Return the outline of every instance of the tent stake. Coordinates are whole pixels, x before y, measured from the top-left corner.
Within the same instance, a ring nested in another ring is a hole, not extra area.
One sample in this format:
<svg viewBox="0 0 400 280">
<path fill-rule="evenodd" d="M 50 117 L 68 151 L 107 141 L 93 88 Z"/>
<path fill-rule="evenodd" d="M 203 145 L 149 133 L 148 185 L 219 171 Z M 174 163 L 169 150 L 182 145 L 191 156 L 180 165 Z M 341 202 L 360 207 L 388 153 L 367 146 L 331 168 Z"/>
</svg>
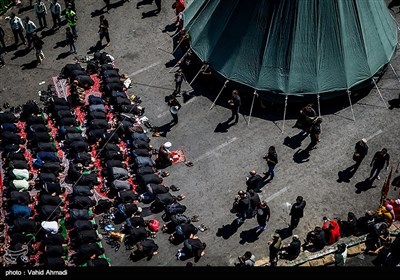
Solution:
<svg viewBox="0 0 400 280">
<path fill-rule="evenodd" d="M 223 86 L 217 96 L 210 108 L 209 111 L 211 111 L 214 106 L 215 106 L 216 102 L 224 89 L 229 81 L 230 80 L 226 80 Z"/>
<path fill-rule="evenodd" d="M 388 108 L 388 107 L 380 91 L 379 87 L 378 87 L 376 82 L 374 77 L 373 79 L 372 77 L 372 79 L 377 90 L 387 110 Z"/>
<path fill-rule="evenodd" d="M 391 63 L 389 64 L 391 68 L 399 82 L 400 82 L 400 79 L 397 73 Z"/>
<path fill-rule="evenodd" d="M 250 124 L 250 120 L 252 115 L 253 108 L 256 95 L 257 97 L 258 95 L 256 89 L 253 94 L 253 97 L 251 106 L 250 113 L 248 121 L 248 125 Z"/>
<path fill-rule="evenodd" d="M 355 117 L 353 108 L 351 98 L 351 91 L 349 90 L 347 90 L 349 101 L 350 105 L 353 118 L 354 123 L 355 121 Z"/>
<path fill-rule="evenodd" d="M 282 135 L 284 132 L 285 127 L 286 115 L 287 107 L 288 95 L 286 95 L 285 98 L 285 102 L 284 113 L 283 120 Z"/>
</svg>

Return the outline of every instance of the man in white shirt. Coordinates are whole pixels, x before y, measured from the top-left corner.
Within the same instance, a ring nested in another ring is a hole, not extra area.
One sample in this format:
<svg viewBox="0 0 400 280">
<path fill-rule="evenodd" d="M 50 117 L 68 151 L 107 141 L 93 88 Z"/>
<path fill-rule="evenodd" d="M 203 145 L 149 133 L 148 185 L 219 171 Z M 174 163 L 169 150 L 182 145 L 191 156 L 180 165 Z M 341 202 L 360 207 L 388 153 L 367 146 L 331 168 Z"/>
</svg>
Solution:
<svg viewBox="0 0 400 280">
<path fill-rule="evenodd" d="M 57 0 L 52 0 L 52 1 L 50 4 L 50 9 L 52 16 L 53 21 L 53 25 L 52 29 L 54 29 L 58 26 L 59 27 L 61 27 L 61 6 L 58 2 L 57 4 Z"/>
<path fill-rule="evenodd" d="M 28 43 L 28 48 L 30 48 L 32 44 L 32 35 L 36 30 L 37 29 L 36 26 L 33 21 L 32 22 L 28 16 L 27 16 L 24 21 L 24 27 L 26 32 L 26 36 Z"/>
<path fill-rule="evenodd" d="M 23 41 L 24 45 L 26 45 L 26 41 L 24 35 L 23 36 L 24 27 L 22 22 L 20 18 L 15 15 L 15 13 L 11 13 L 10 18 L 10 26 L 12 31 L 14 35 L 15 41 L 15 47 L 19 46 L 18 45 L 19 40 L 18 37 Z"/>
<path fill-rule="evenodd" d="M 34 6 L 34 10 L 39 22 L 40 28 L 47 28 L 47 22 L 46 20 L 47 10 L 46 6 L 43 1 L 39 0 L 37 0 Z"/>
</svg>

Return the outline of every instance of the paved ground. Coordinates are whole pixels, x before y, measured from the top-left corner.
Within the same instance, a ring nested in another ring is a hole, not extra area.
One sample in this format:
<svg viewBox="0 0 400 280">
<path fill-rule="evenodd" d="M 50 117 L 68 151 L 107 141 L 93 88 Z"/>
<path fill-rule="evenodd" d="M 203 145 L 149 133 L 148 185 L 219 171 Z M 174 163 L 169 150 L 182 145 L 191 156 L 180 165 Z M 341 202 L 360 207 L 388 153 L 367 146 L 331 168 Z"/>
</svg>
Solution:
<svg viewBox="0 0 400 280">
<path fill-rule="evenodd" d="M 305 216 L 294 233 L 304 238 L 306 233 L 317 225 L 321 225 L 323 216 L 344 218 L 349 210 L 360 216 L 367 210 L 378 207 L 382 181 L 376 181 L 376 187 L 365 190 L 357 191 L 369 172 L 369 163 L 375 151 L 387 146 L 393 165 L 400 159 L 399 144 L 399 109 L 387 110 L 375 88 L 354 105 L 355 123 L 346 97 L 340 102 L 328 102 L 320 104 L 323 117 L 321 140 L 318 148 L 306 159 L 294 153 L 308 145 L 309 139 L 305 139 L 299 148 L 294 149 L 283 144 L 285 138 L 295 136 L 299 131 L 293 127 L 298 107 L 290 103 L 283 133 L 283 105 L 279 103 L 262 110 L 257 100 L 251 123 L 247 125 L 251 97 L 245 98 L 239 123 L 224 132 L 215 132 L 218 124 L 228 119 L 231 113 L 225 105 L 232 88 L 228 87 L 213 110 L 208 111 L 220 87 L 219 83 L 213 90 L 200 80 L 193 84 L 195 91 L 179 112 L 180 122 L 167 133 L 167 137 L 154 138 L 152 142 L 156 147 L 167 140 L 172 142 L 174 149 L 183 148 L 187 156 L 195 165 L 190 168 L 181 163 L 168 169 L 172 175 L 165 180 L 167 185 L 176 184 L 187 197 L 183 202 L 188 208 L 187 215 L 200 215 L 200 222 L 208 226 L 209 230 L 199 234 L 200 239 L 208 244 L 205 255 L 196 265 L 231 266 L 236 257 L 250 249 L 258 260 L 267 256 L 267 243 L 275 229 L 285 228 L 289 220 L 288 209 L 298 195 L 302 195 L 307 202 Z M 170 116 L 163 97 L 173 92 L 173 74 L 167 73 L 173 63 L 171 33 L 161 31 L 174 16 L 170 1 L 164 4 L 159 16 L 142 18 L 142 12 L 153 10 L 154 6 L 145 5 L 136 10 L 136 0 L 121 4 L 106 15 L 110 23 L 112 45 L 104 50 L 114 55 L 118 67 L 124 72 L 130 74 L 135 83 L 131 92 L 140 96 L 146 109 L 146 115 L 154 125 L 161 126 L 169 122 Z M 71 63 L 73 56 L 66 56 L 69 47 L 57 47 L 64 38 L 64 28 L 44 38 L 46 61 L 38 67 L 33 67 L 34 52 L 23 55 L 22 45 L 18 51 L 10 51 L 5 57 L 7 66 L 0 70 L 0 87 L 1 101 L 16 105 L 33 98 L 38 99 L 37 91 L 43 89 L 66 63 Z M 276 146 L 280 161 L 276 170 L 276 178 L 264 187 L 260 197 L 268 201 L 272 215 L 267 231 L 256 237 L 251 231 L 256 225 L 256 220 L 248 220 L 238 229 L 234 230 L 230 225 L 235 216 L 229 212 L 235 195 L 239 189 L 244 188 L 245 177 L 250 169 L 254 168 L 261 172 L 265 171 L 266 165 L 262 157 L 270 145 Z M 91 17 L 91 13 L 103 7 L 103 0 L 77 1 L 78 15 L 78 54 L 83 55 L 97 42 L 98 16 Z M 122 248 L 116 254 L 105 245 L 114 266 L 183 266 L 185 262 L 175 260 L 175 253 L 180 246 L 169 245 L 166 235 L 159 233 L 156 240 L 160 247 L 159 254 L 150 261 L 142 260 L 133 264 L 128 258 L 128 253 Z M 362 138 L 369 138 L 370 153 L 349 183 L 337 183 L 338 172 L 350 166 L 354 143 Z M 398 97 L 399 82 L 389 68 L 378 84 L 386 102 Z M 3 15 L 0 22 L 10 36 L 10 31 Z M 397 56 L 393 62 L 394 68 L 400 72 L 400 62 Z M 20 13 L 20 16 L 31 15 L 32 10 Z M 398 196 L 396 192 L 391 189 L 390 196 Z M 13 39 L 9 37 L 6 43 L 11 44 Z M 41 81 L 47 82 L 44 86 L 38 86 Z M 184 89 L 191 90 L 186 83 Z"/>
</svg>

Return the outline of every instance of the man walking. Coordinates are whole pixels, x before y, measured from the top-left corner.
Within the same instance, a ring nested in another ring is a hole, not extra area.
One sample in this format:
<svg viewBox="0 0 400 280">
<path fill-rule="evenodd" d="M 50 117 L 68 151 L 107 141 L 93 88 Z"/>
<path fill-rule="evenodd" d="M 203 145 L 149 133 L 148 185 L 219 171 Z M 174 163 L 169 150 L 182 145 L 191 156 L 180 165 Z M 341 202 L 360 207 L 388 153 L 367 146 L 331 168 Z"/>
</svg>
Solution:
<svg viewBox="0 0 400 280">
<path fill-rule="evenodd" d="M 70 47 L 70 51 L 68 52 L 76 54 L 77 53 L 75 44 L 75 40 L 70 28 L 71 27 L 67 27 L 66 30 L 66 41 L 69 45 Z"/>
<path fill-rule="evenodd" d="M 354 172 L 358 169 L 361 163 L 365 157 L 368 153 L 368 149 L 367 140 L 364 138 L 362 139 L 356 143 L 355 148 L 354 154 L 353 155 L 353 159 L 355 162 L 354 167 L 353 165 Z"/>
<path fill-rule="evenodd" d="M 238 123 L 239 117 L 239 111 L 241 104 L 241 98 L 240 98 L 238 90 L 233 90 L 232 95 L 232 99 L 229 100 L 228 103 L 230 107 L 232 112 L 232 116 L 227 120 L 229 121 L 235 119 L 234 124 Z"/>
<path fill-rule="evenodd" d="M 275 175 L 275 174 L 274 170 L 276 165 L 278 162 L 278 158 L 275 147 L 274 146 L 270 146 L 268 152 L 268 154 L 263 158 L 267 160 L 268 170 L 265 174 L 267 179 L 270 175 L 270 179 L 268 180 L 272 181 Z"/>
<path fill-rule="evenodd" d="M 10 24 L 12 31 L 14 35 L 15 41 L 15 47 L 17 48 L 19 40 L 18 37 L 23 41 L 24 45 L 26 45 L 26 41 L 24 36 L 23 33 L 24 27 L 22 22 L 20 18 L 15 15 L 15 13 L 11 13 L 10 20 Z"/>
<path fill-rule="evenodd" d="M 380 151 L 376 152 L 370 164 L 372 168 L 368 180 L 372 181 L 376 179 L 380 180 L 379 174 L 384 167 L 384 166 L 386 162 L 386 169 L 390 168 L 389 167 L 389 164 L 390 156 L 387 152 L 387 148 L 384 148 Z"/>
<path fill-rule="evenodd" d="M 28 48 L 30 48 L 32 44 L 32 35 L 36 30 L 36 25 L 30 19 L 27 15 L 24 22 L 24 27 L 26 32 L 26 36 L 28 43 Z"/>
<path fill-rule="evenodd" d="M 43 52 L 42 50 L 44 42 L 40 39 L 36 32 L 35 31 L 32 35 L 33 46 L 36 52 L 37 64 L 40 65 L 45 57 Z"/>
<path fill-rule="evenodd" d="M 292 230 L 298 226 L 300 219 L 301 218 L 302 218 L 304 213 L 304 209 L 306 205 L 306 202 L 301 195 L 296 198 L 296 202 L 293 204 L 289 215 L 291 216 L 290 227 Z"/>
<path fill-rule="evenodd" d="M 78 37 L 76 28 L 77 22 L 77 17 L 75 11 L 72 10 L 72 8 L 71 4 L 69 4 L 66 10 L 65 16 L 68 24 L 71 29 L 72 33 L 74 36 L 74 38 L 76 38 Z"/>
<path fill-rule="evenodd" d="M 267 229 L 267 222 L 269 221 L 270 217 L 270 209 L 266 202 L 267 201 L 263 201 L 259 203 L 256 215 L 258 225 L 256 229 L 257 233 L 259 231 L 263 231 Z"/>
<path fill-rule="evenodd" d="M 47 20 L 46 22 L 47 9 L 43 1 L 39 0 L 37 0 L 34 6 L 34 10 L 39 22 L 40 28 L 47 28 Z"/>
<path fill-rule="evenodd" d="M 317 145 L 320 140 L 321 126 L 322 120 L 320 117 L 316 117 L 313 121 L 311 126 L 310 133 L 310 140 L 311 140 L 310 144 L 306 147 L 305 151 L 307 151 L 308 153 L 312 150 L 317 148 L 316 147 Z"/>
<path fill-rule="evenodd" d="M 181 106 L 181 105 L 177 99 L 173 95 L 169 97 L 168 104 L 170 107 L 170 112 L 173 119 L 171 122 L 171 124 L 177 124 L 178 122 L 178 111 L 180 110 Z"/>
<path fill-rule="evenodd" d="M 51 15 L 52 15 L 53 25 L 52 29 L 54 29 L 58 26 L 59 27 L 61 27 L 61 5 L 56 1 L 58 0 L 52 0 L 51 5 L 50 3 L 50 7 Z"/>
<path fill-rule="evenodd" d="M 100 18 L 99 32 L 100 40 L 99 39 L 100 45 L 102 45 L 102 41 L 104 37 L 106 39 L 107 43 L 106 47 L 110 46 L 109 28 L 109 24 L 107 19 L 103 16 L 105 15 L 101 15 Z"/>
<path fill-rule="evenodd" d="M 182 83 L 185 78 L 183 73 L 181 69 L 180 69 L 176 71 L 174 76 L 175 84 L 175 90 L 173 94 L 175 96 L 180 96 L 181 88 Z"/>
</svg>

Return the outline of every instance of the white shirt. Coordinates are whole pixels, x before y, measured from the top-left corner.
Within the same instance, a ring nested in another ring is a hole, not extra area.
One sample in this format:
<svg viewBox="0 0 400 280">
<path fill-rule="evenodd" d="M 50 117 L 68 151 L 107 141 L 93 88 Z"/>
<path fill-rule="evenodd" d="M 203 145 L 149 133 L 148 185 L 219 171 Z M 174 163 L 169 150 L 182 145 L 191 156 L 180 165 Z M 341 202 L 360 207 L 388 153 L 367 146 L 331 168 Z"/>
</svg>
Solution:
<svg viewBox="0 0 400 280">
<path fill-rule="evenodd" d="M 45 221 L 41 222 L 41 224 L 42 228 L 47 232 L 53 234 L 57 234 L 59 229 L 59 226 L 57 221 Z"/>
</svg>

